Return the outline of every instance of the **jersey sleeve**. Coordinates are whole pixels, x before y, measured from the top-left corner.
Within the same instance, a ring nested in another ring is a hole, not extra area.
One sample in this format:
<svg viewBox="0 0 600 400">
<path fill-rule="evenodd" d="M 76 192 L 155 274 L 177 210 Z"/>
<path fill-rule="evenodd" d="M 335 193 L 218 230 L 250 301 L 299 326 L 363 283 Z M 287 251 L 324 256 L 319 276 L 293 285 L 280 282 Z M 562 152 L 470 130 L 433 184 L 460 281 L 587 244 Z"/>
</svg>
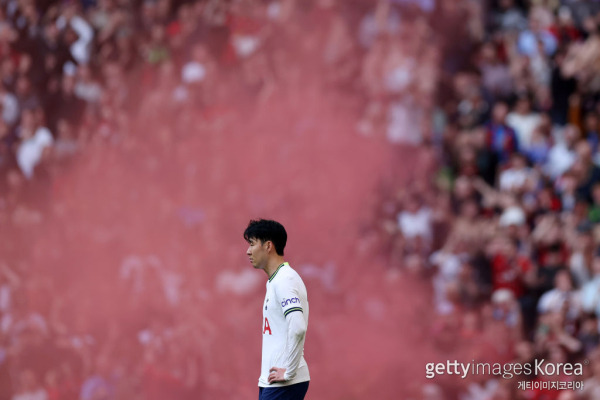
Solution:
<svg viewBox="0 0 600 400">
<path fill-rule="evenodd" d="M 307 327 L 305 319 L 303 315 L 304 309 L 308 310 L 308 305 L 302 304 L 305 297 L 300 295 L 301 289 L 301 284 L 292 275 L 278 281 L 275 287 L 275 292 L 286 321 L 287 329 L 286 334 L 287 338 L 281 361 L 280 367 L 285 368 L 284 379 L 288 381 L 294 378 L 302 358 L 304 341 Z"/>
<path fill-rule="evenodd" d="M 278 282 L 278 283 L 275 287 L 275 291 L 279 302 L 278 306 L 280 306 L 285 318 L 293 312 L 303 312 L 303 306 L 301 298 L 299 294 L 299 287 L 296 282 L 292 277 L 288 277 Z"/>
<path fill-rule="evenodd" d="M 307 328 L 304 317 L 299 313 L 290 312 L 287 318 L 288 327 L 287 332 L 287 339 L 282 367 L 286 369 L 284 374 L 284 378 L 286 381 L 294 378 L 302 358 L 304 339 Z"/>
</svg>

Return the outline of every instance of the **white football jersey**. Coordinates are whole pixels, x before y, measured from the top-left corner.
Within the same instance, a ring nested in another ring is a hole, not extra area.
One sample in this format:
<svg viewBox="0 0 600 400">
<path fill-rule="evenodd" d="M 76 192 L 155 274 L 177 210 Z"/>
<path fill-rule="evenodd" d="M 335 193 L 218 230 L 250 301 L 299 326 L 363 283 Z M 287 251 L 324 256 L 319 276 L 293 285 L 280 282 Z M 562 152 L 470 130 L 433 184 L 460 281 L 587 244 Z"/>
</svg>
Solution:
<svg viewBox="0 0 600 400">
<path fill-rule="evenodd" d="M 288 324 L 286 320 L 292 313 L 301 313 L 308 328 L 309 307 L 306 288 L 299 274 L 286 262 L 281 264 L 275 272 L 266 283 L 266 295 L 263 307 L 263 318 L 262 329 L 263 337 L 261 373 L 259 380 L 259 387 L 273 387 L 290 385 L 310 380 L 308 367 L 303 355 L 305 336 L 301 340 L 300 347 L 302 354 L 294 377 L 288 381 L 269 384 L 268 379 L 270 367 L 285 368 L 286 358 L 290 356 L 286 352 L 288 337 Z"/>
</svg>

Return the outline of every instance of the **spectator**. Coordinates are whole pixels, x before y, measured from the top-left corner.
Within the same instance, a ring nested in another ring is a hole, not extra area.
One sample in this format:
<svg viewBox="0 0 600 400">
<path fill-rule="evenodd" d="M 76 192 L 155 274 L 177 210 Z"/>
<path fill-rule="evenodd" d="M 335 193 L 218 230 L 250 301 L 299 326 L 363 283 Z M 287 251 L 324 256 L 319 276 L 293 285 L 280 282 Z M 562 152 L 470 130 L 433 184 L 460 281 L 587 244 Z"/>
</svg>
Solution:
<svg viewBox="0 0 600 400">
<path fill-rule="evenodd" d="M 516 5 L 514 0 L 500 0 L 498 3 L 498 9 L 492 16 L 494 24 L 494 29 L 497 29 L 501 31 L 519 31 L 524 30 L 527 26 L 527 19 L 522 10 L 518 7 Z"/>
<path fill-rule="evenodd" d="M 0 108 L 2 111 L 2 121 L 10 127 L 14 126 L 18 120 L 19 114 L 19 107 L 17 98 L 13 94 L 9 92 L 0 84 Z"/>
<path fill-rule="evenodd" d="M 33 371 L 29 370 L 26 370 L 20 373 L 20 389 L 17 395 L 12 397 L 13 400 L 48 400 L 48 395 L 44 388 L 40 386 L 36 377 Z"/>
<path fill-rule="evenodd" d="M 600 304 L 598 296 L 600 292 L 600 253 L 596 252 L 592 261 L 592 275 L 591 280 L 584 285 L 581 292 L 582 300 L 582 307 L 585 312 L 594 313 L 599 316 L 600 310 Z"/>
<path fill-rule="evenodd" d="M 24 110 L 21 119 L 21 123 L 17 129 L 17 131 L 20 141 L 16 153 L 17 163 L 23 174 L 28 180 L 33 177 L 35 168 L 42 162 L 44 155 L 54 142 L 52 135 L 49 129 L 39 124 L 33 110 Z"/>
<path fill-rule="evenodd" d="M 591 222 L 596 223 L 600 222 L 600 184 L 595 184 L 592 188 L 592 193 L 591 191 L 593 201 L 592 202 L 588 217 Z"/>
<path fill-rule="evenodd" d="M 549 134 L 550 132 L 541 125 L 539 125 L 533 130 L 531 138 L 531 143 L 525 151 L 525 153 L 529 160 L 536 165 L 541 165 L 545 164 L 551 147 L 550 145 Z"/>
<path fill-rule="evenodd" d="M 598 115 L 595 111 L 590 111 L 585 115 L 584 120 L 584 137 L 587 141 L 591 147 L 591 154 L 597 154 L 600 141 L 600 134 L 599 130 L 600 126 L 600 121 Z"/>
<path fill-rule="evenodd" d="M 537 186 L 539 179 L 535 171 L 527 167 L 527 162 L 524 156 L 519 153 L 515 153 L 511 156 L 510 163 L 510 167 L 500 173 L 499 184 L 501 190 L 518 194 L 533 191 Z"/>
<path fill-rule="evenodd" d="M 88 22 L 80 14 L 77 3 L 70 3 L 65 5 L 62 13 L 56 22 L 58 28 L 64 32 L 65 39 L 70 51 L 71 55 L 76 62 L 80 64 L 85 64 L 89 63 L 91 48 L 91 44 L 94 37 L 94 31 Z"/>
<path fill-rule="evenodd" d="M 434 278 L 433 283 L 436 307 L 438 312 L 443 315 L 451 313 L 455 311 L 456 304 L 454 302 L 452 295 L 456 290 L 466 254 L 464 254 L 459 243 L 455 240 L 450 239 L 443 248 L 433 253 L 429 259 L 430 264 L 437 268 L 437 272 Z"/>
<path fill-rule="evenodd" d="M 593 199 L 592 193 L 593 187 L 596 183 L 600 182 L 600 167 L 594 164 L 593 159 L 592 146 L 588 141 L 580 140 L 576 145 L 577 160 L 573 166 L 573 167 L 580 175 L 578 182 L 577 195 L 579 198 L 584 199 L 588 203 L 592 203 Z"/>
<path fill-rule="evenodd" d="M 107 356 L 101 355 L 96 358 L 94 366 L 94 373 L 82 383 L 80 396 L 80 400 L 94 400 L 98 399 L 109 400 L 115 399 L 115 387 L 114 382 L 112 382 L 110 361 Z"/>
<path fill-rule="evenodd" d="M 572 245 L 573 251 L 569 259 L 569 269 L 574 279 L 575 285 L 579 289 L 591 279 L 592 261 L 594 254 L 594 241 L 592 229 L 593 229 L 592 225 L 588 223 L 584 223 L 577 227 L 577 233 L 575 241 Z"/>
<path fill-rule="evenodd" d="M 80 65 L 77 69 L 77 77 L 73 91 L 76 97 L 87 102 L 89 104 L 96 104 L 100 101 L 102 94 L 102 89 L 99 83 L 94 78 L 91 67 L 88 65 Z M 72 121 L 77 122 L 76 120 L 69 119 Z"/>
<path fill-rule="evenodd" d="M 57 124 L 60 119 L 64 119 L 70 121 L 75 124 L 79 123 L 85 107 L 85 102 L 78 97 L 75 91 L 76 87 L 75 72 L 76 68 L 72 65 L 72 70 L 63 76 L 60 85 L 60 87 L 56 94 L 52 95 L 49 99 L 45 109 L 48 120 L 49 128 L 56 133 Z"/>
<path fill-rule="evenodd" d="M 600 334 L 598 330 L 598 321 L 595 315 L 591 315 L 582 318 L 581 328 L 580 328 L 578 336 L 578 340 L 582 343 L 585 354 L 591 354 L 593 350 L 597 348 L 600 343 Z"/>
<path fill-rule="evenodd" d="M 541 50 L 548 56 L 552 55 L 556 50 L 558 46 L 556 39 L 549 30 L 553 17 L 549 11 L 541 7 L 535 7 L 530 11 L 529 24 L 529 28 L 520 32 L 518 40 L 518 48 L 521 53 L 530 57 L 534 56 L 540 51 L 538 48 L 538 43 L 542 44 Z"/>
<path fill-rule="evenodd" d="M 552 117 L 552 121 L 560 125 L 567 124 L 570 104 L 573 98 L 571 97 L 575 92 L 577 88 L 577 81 L 573 77 L 567 76 L 563 71 L 565 59 L 565 51 L 560 48 L 554 56 L 554 61 L 552 67 L 550 86 L 551 92 L 552 103 L 550 112 Z"/>
<path fill-rule="evenodd" d="M 371 11 L 364 16 L 360 24 L 359 35 L 359 43 L 365 48 L 370 48 L 377 39 L 379 37 L 385 36 L 385 34 L 389 34 L 393 35 L 398 33 L 400 28 L 400 17 L 395 8 L 393 8 L 391 2 L 385 1 L 378 1 L 374 10 Z"/>
<path fill-rule="evenodd" d="M 493 292 L 491 297 L 492 303 L 492 313 L 494 320 L 498 321 L 504 325 L 508 329 L 513 333 L 509 336 L 514 340 L 519 340 L 522 336 L 522 328 L 523 324 L 522 320 L 522 316 L 519 303 L 511 290 L 507 289 L 498 289 Z"/>
<path fill-rule="evenodd" d="M 10 133 L 9 127 L 4 121 L 0 120 L 0 170 L 3 170 L 12 165 L 13 161 L 13 154 L 12 149 L 14 138 Z"/>
<path fill-rule="evenodd" d="M 497 49 L 492 41 L 483 44 L 479 55 L 478 66 L 482 74 L 482 86 L 492 95 L 494 99 L 506 98 L 513 92 L 513 79 L 510 72 L 510 68 L 500 60 Z"/>
<path fill-rule="evenodd" d="M 513 152 L 518 151 L 519 147 L 518 137 L 513 129 L 507 125 L 506 120 L 508 113 L 508 105 L 503 102 L 498 102 L 493 106 L 492 113 L 492 118 L 488 126 L 488 145 L 497 155 L 501 162 L 505 162 Z"/>
<path fill-rule="evenodd" d="M 580 306 L 580 302 L 578 297 L 578 293 L 574 291 L 569 272 L 565 269 L 561 269 L 556 274 L 554 280 L 554 288 L 544 293 L 540 298 L 538 305 L 539 312 L 543 314 L 549 312 L 558 313 L 566 310 L 566 317 L 569 321 L 574 322 L 579 318 L 581 310 Z"/>
<path fill-rule="evenodd" d="M 409 240 L 420 240 L 426 244 L 430 243 L 432 238 L 431 223 L 431 213 L 428 207 L 422 206 L 422 200 L 416 195 L 409 195 L 406 200 L 406 203 L 403 211 L 398 214 L 398 226 L 400 231 L 405 238 Z"/>
<path fill-rule="evenodd" d="M 494 247 L 490 249 L 490 253 L 493 275 L 493 284 L 494 290 L 506 289 L 510 290 L 517 299 L 524 294 L 526 282 L 532 279 L 527 277 L 535 271 L 531 262 L 528 258 L 518 254 L 516 244 L 507 236 L 496 239 Z"/>
<path fill-rule="evenodd" d="M 21 110 L 30 109 L 34 109 L 40 107 L 42 103 L 40 98 L 33 87 L 31 81 L 28 77 L 22 75 L 17 78 L 15 88 L 15 94 L 17 98 L 18 104 L 18 108 Z"/>
<path fill-rule="evenodd" d="M 527 95 L 523 95 L 517 99 L 513 112 L 512 110 L 506 117 L 506 121 L 507 125 L 514 129 L 517 136 L 518 142 L 522 151 L 526 152 L 530 150 L 532 142 L 533 131 L 537 128 L 541 121 L 540 115 L 532 111 L 531 102 Z"/>
<path fill-rule="evenodd" d="M 550 178 L 555 179 L 557 178 L 569 169 L 574 163 L 576 158 L 575 149 L 575 145 L 580 138 L 580 132 L 578 128 L 572 125 L 567 125 L 559 135 L 554 144 L 551 148 L 546 162 L 543 167 L 545 172 Z"/>
<path fill-rule="evenodd" d="M 60 31 L 55 20 L 51 19 L 46 21 L 43 27 L 43 31 L 36 44 L 38 50 L 33 54 L 34 58 L 33 61 L 37 68 L 43 68 L 37 73 L 40 75 L 38 85 L 41 87 L 47 87 L 48 81 L 55 76 L 60 74 L 65 63 L 69 61 L 73 62 L 75 61 L 72 57 L 67 46 L 61 38 Z"/>
</svg>

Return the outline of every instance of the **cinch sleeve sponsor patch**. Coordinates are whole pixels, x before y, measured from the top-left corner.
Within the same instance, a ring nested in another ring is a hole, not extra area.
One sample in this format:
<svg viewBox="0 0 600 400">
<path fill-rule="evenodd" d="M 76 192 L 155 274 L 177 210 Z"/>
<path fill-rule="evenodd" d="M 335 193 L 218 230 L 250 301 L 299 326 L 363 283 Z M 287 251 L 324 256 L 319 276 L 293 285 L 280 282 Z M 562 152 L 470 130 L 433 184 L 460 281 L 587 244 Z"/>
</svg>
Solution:
<svg viewBox="0 0 600 400">
<path fill-rule="evenodd" d="M 293 285 L 293 281 L 289 280 L 284 282 L 284 284 L 277 287 L 277 293 L 281 308 L 285 316 L 293 312 L 298 311 L 302 312 L 303 308 L 302 304 L 297 288 Z"/>
<path fill-rule="evenodd" d="M 292 295 L 288 297 L 283 297 L 280 304 L 284 313 L 284 316 L 286 316 L 290 313 L 295 311 L 299 311 L 302 312 L 302 308 L 301 301 L 298 296 Z"/>
</svg>

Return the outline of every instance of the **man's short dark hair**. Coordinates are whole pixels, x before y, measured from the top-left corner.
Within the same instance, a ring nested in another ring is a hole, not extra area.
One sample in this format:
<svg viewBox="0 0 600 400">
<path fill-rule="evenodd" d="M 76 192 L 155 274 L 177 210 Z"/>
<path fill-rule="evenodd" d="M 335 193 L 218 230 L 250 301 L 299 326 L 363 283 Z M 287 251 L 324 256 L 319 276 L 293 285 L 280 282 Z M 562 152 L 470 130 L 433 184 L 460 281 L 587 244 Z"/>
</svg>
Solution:
<svg viewBox="0 0 600 400">
<path fill-rule="evenodd" d="M 278 255 L 283 256 L 284 254 L 284 250 L 287 240 L 287 234 L 285 229 L 282 224 L 273 220 L 260 219 L 258 220 L 251 220 L 244 232 L 244 238 L 248 243 L 252 239 L 256 239 L 262 242 L 271 241 L 273 244 Z"/>
</svg>

